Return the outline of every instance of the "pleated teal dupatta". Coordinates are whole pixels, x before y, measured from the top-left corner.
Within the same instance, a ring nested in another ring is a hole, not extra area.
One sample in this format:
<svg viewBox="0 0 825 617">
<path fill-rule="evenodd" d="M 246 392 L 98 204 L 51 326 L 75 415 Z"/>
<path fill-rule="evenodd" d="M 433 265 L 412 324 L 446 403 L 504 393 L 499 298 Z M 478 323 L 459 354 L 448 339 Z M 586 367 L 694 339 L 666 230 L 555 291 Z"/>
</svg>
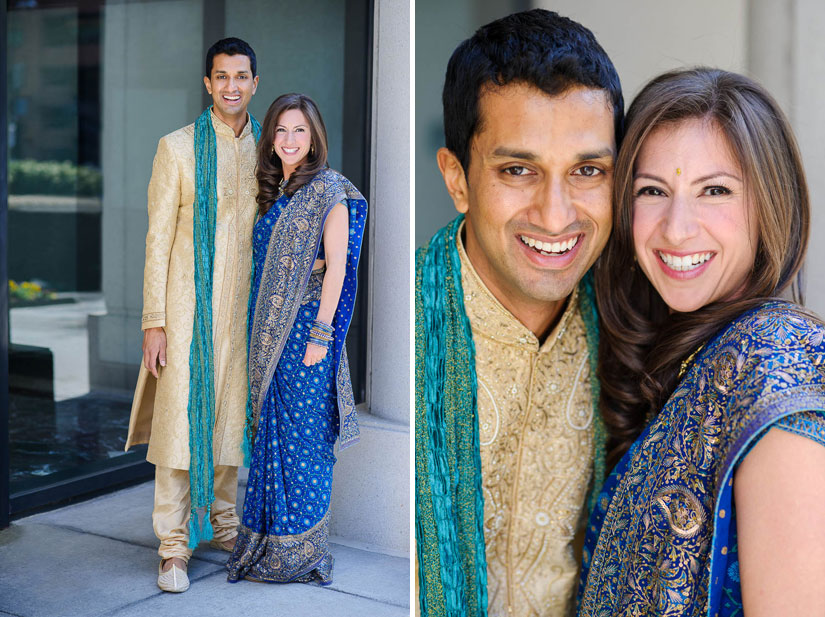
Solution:
<svg viewBox="0 0 825 617">
<path fill-rule="evenodd" d="M 196 196 L 193 209 L 193 222 L 195 309 L 193 331 L 189 360 L 190 376 L 188 406 L 190 461 L 189 475 L 191 501 L 189 547 L 193 549 L 203 540 L 212 539 L 213 531 L 210 521 L 211 504 L 214 500 L 213 428 L 215 421 L 215 400 L 212 322 L 212 304 L 215 228 L 217 213 L 217 155 L 215 131 L 212 123 L 210 106 L 195 121 L 194 147 L 196 166 Z M 250 115 L 249 119 L 256 142 L 260 139 L 261 125 Z M 198 523 L 197 508 L 206 507 L 202 529 Z"/>
</svg>

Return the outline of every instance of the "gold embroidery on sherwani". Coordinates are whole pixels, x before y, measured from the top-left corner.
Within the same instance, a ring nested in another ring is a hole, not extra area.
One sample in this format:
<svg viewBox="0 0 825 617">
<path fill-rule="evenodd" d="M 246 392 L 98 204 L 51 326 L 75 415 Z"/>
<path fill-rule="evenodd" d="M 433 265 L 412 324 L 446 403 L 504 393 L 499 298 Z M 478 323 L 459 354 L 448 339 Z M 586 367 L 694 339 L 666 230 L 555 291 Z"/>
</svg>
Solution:
<svg viewBox="0 0 825 617">
<path fill-rule="evenodd" d="M 574 291 L 556 328 L 540 346 L 537 338 L 496 300 L 475 272 L 463 248 L 459 232 L 458 244 L 465 304 L 475 344 L 484 510 L 484 527 L 488 575 L 488 615 L 511 615 L 519 617 L 573 615 L 579 561 L 573 551 L 573 540 L 580 526 L 592 473 L 593 417 L 585 329 Z"/>
<path fill-rule="evenodd" d="M 167 366 L 161 369 L 158 381 L 142 366 L 133 404 L 127 447 L 149 441 L 148 460 L 163 467 L 189 469 L 188 397 L 189 379 L 189 359 L 195 304 L 193 242 L 193 207 L 195 192 L 194 124 L 164 136 L 159 143 L 148 192 L 149 224 L 146 242 L 142 328 L 164 327 L 167 338 Z M 256 216 L 255 141 L 249 121 L 239 137 L 213 114 L 217 154 L 217 199 L 213 277 L 213 329 L 216 413 L 213 434 L 214 464 L 237 466 L 242 464 L 241 440 L 243 435 L 247 387 L 246 325 L 252 255 L 252 227 Z"/>
</svg>

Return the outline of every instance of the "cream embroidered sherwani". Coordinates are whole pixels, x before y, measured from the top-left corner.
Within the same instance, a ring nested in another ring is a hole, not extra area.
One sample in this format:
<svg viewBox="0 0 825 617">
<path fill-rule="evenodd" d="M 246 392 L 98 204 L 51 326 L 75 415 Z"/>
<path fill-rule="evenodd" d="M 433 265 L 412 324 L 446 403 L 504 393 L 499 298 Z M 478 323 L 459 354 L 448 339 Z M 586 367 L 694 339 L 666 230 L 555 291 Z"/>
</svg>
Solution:
<svg viewBox="0 0 825 617">
<path fill-rule="evenodd" d="M 472 329 L 478 385 L 479 434 L 484 504 L 484 530 L 488 576 L 488 612 L 490 616 L 560 616 L 573 614 L 579 562 L 572 545 L 581 524 L 592 474 L 593 412 L 585 328 L 574 293 L 554 330 L 540 346 L 538 339 L 496 300 L 480 279 L 467 258 L 459 231 L 458 244 L 465 309 Z"/>
<path fill-rule="evenodd" d="M 139 443 L 150 443 L 146 460 L 160 466 L 184 470 L 189 468 L 189 434 L 188 419 L 189 361 L 195 306 L 193 240 L 193 205 L 195 198 L 194 123 L 162 138 L 159 143 L 148 192 L 149 226 L 146 242 L 142 328 L 164 327 L 167 339 L 167 363 L 157 381 L 142 365 L 134 399 L 126 448 Z M 250 281 L 252 228 L 256 213 L 255 140 L 249 119 L 240 136 L 236 138 L 233 130 L 212 114 L 217 150 L 217 206 L 212 300 L 215 384 L 215 418 L 213 452 L 215 465 L 237 466 L 242 464 L 241 442 L 244 429 L 247 392 L 247 354 L 246 343 L 247 311 Z"/>
</svg>

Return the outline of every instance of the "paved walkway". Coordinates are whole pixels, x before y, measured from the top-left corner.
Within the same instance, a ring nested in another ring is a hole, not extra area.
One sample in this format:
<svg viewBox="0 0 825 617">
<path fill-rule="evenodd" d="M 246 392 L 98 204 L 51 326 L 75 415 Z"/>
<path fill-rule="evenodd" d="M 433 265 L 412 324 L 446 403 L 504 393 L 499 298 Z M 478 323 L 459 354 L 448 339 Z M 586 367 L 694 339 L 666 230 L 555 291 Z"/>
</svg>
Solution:
<svg viewBox="0 0 825 617">
<path fill-rule="evenodd" d="M 305 584 L 270 585 L 245 581 L 227 584 L 223 565 L 228 554 L 200 545 L 189 564 L 191 588 L 183 594 L 162 593 L 156 586 L 157 542 L 151 528 L 152 481 L 85 502 L 14 521 L 8 529 L 0 531 L 0 616 L 37 617 L 161 617 L 255 617 L 259 616 L 310 617 L 409 617 L 409 559 L 347 546 L 342 539 L 331 538 L 335 564 L 333 585 L 324 588 Z M 244 494 L 242 480 L 239 497 Z"/>
</svg>

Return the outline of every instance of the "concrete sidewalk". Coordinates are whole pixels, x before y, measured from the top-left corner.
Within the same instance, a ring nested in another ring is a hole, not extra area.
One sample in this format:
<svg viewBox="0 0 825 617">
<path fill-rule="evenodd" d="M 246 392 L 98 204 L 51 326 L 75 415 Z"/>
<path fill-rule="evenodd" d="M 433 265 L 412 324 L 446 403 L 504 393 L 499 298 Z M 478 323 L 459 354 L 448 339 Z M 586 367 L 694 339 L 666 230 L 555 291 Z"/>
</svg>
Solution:
<svg viewBox="0 0 825 617">
<path fill-rule="evenodd" d="M 182 594 L 163 593 L 157 587 L 157 541 L 150 526 L 154 483 L 149 482 L 91 500 L 15 521 L 8 529 L 0 531 L 0 615 L 27 617 L 129 617 L 162 615 L 172 617 L 247 617 L 260 616 L 319 617 L 394 617 L 409 616 L 409 558 L 387 555 L 347 545 L 341 539 L 331 538 L 331 551 L 335 558 L 334 583 L 326 588 L 304 584 L 264 584 L 245 581 L 228 584 L 223 566 L 228 554 L 208 548 L 204 542 L 189 563 L 190 589 Z M 243 480 L 239 488 L 239 503 L 245 493 Z"/>
</svg>

